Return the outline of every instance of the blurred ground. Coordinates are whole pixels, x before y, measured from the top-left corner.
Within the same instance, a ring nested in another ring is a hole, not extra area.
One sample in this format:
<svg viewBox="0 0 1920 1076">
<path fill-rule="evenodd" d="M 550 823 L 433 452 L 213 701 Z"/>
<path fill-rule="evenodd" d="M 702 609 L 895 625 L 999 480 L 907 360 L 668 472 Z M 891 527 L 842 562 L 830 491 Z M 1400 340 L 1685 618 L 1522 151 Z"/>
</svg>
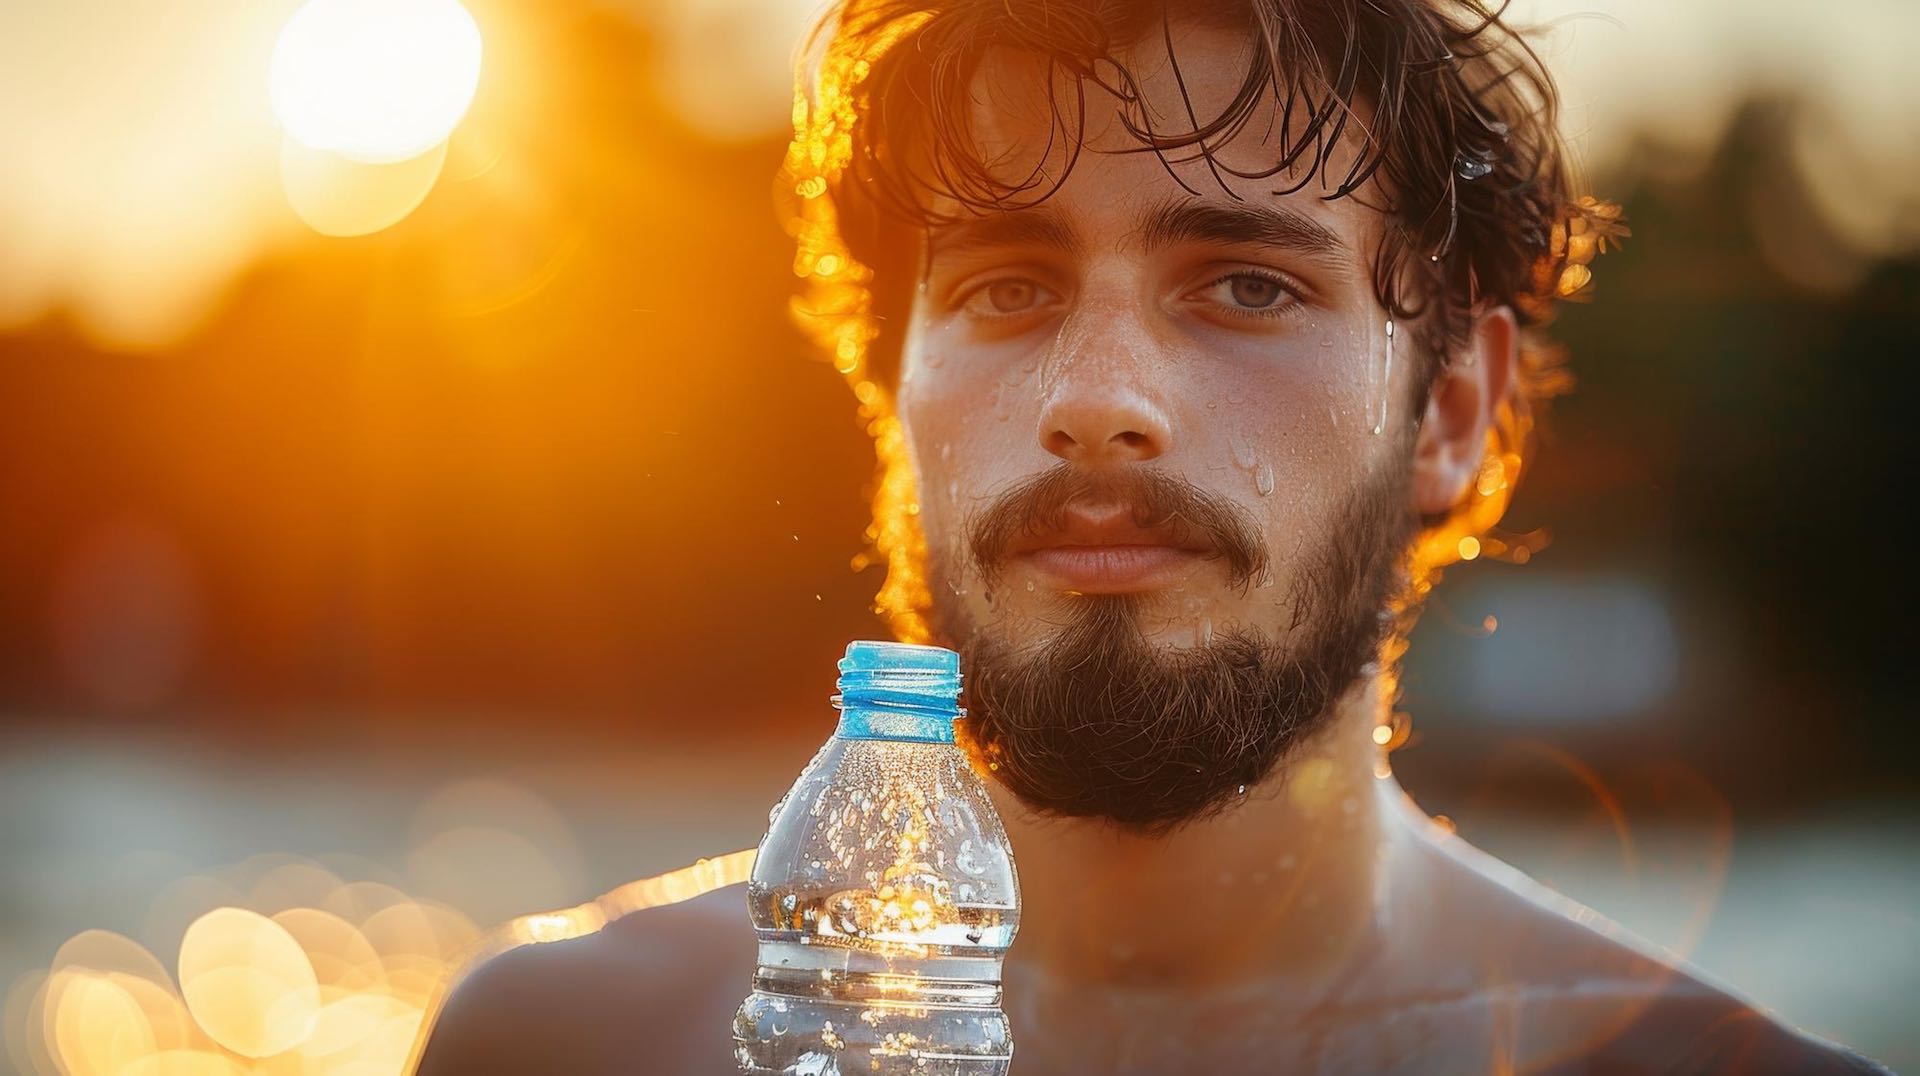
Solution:
<svg viewBox="0 0 1920 1076">
<path fill-rule="evenodd" d="M 215 890 L 182 879 L 243 875 L 295 856 L 317 859 L 345 878 L 370 878 L 453 904 L 485 926 L 507 915 L 575 902 L 629 880 L 754 844 L 771 805 L 812 749 L 806 741 L 764 744 L 741 756 L 667 747 L 652 752 L 496 751 L 470 743 L 456 751 L 396 747 L 374 761 L 326 748 L 278 763 L 245 762 L 150 739 L 15 733 L 0 756 L 0 858 L 0 982 L 46 965 L 59 943 L 85 928 L 117 929 L 170 960 L 168 911 Z M 1696 965 L 1800 1026 L 1844 1042 L 1901 1069 L 1920 1066 L 1920 1034 L 1911 1023 L 1911 999 L 1920 993 L 1920 816 L 1866 803 L 1802 812 L 1789 821 L 1736 826 L 1728 849 L 1693 819 L 1628 818 L 1626 828 L 1596 830 L 1583 812 L 1515 809 L 1454 795 L 1453 818 L 1467 838 L 1653 940 L 1691 953 Z M 1727 853 L 1724 879 L 1713 868 L 1717 850 Z"/>
</svg>

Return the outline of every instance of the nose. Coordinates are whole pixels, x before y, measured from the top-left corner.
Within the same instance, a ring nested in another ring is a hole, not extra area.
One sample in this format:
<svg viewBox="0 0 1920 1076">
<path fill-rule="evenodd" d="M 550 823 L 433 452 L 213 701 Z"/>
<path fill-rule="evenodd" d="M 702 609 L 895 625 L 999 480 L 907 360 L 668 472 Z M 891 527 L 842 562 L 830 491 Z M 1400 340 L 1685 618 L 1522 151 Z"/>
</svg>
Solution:
<svg viewBox="0 0 1920 1076">
<path fill-rule="evenodd" d="M 1170 424 L 1163 409 L 1117 370 L 1084 370 L 1084 376 L 1058 386 L 1042 410 L 1039 431 L 1042 448 L 1057 457 L 1081 465 L 1095 467 L 1147 461 L 1162 455 L 1170 448 Z"/>
</svg>

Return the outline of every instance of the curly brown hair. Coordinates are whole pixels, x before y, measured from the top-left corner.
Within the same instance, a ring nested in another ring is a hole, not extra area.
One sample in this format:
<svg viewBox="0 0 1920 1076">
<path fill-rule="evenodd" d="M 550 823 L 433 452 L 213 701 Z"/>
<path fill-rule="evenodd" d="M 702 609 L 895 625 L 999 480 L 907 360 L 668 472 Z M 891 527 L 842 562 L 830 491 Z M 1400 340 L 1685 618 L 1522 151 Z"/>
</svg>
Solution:
<svg viewBox="0 0 1920 1076">
<path fill-rule="evenodd" d="M 956 215 L 1019 208 L 1045 200 L 1063 183 L 1083 145 L 1089 85 L 1117 99 L 1126 132 L 1192 192 L 1171 164 L 1202 159 L 1216 178 L 1277 179 L 1274 193 L 1363 198 L 1388 219 L 1371 267 L 1376 295 L 1386 311 L 1416 328 L 1425 386 L 1463 341 L 1477 308 L 1510 305 L 1524 326 L 1517 386 L 1491 431 L 1483 470 L 1453 511 L 1427 519 L 1410 556 L 1410 588 L 1401 610 L 1414 611 L 1446 563 L 1483 554 L 1524 559 L 1537 543 L 1492 533 L 1521 472 L 1535 409 L 1569 383 L 1556 352 L 1539 332 L 1557 299 L 1586 289 L 1592 255 L 1625 233 L 1616 207 L 1574 196 L 1552 77 L 1523 36 L 1480 0 L 867 0 L 843 0 L 816 26 L 796 91 L 795 132 L 778 189 L 799 247 L 795 270 L 810 283 L 795 312 L 854 388 L 882 463 L 870 540 L 890 570 L 876 607 L 905 638 L 925 638 L 927 604 L 915 494 L 891 395 L 923 231 Z M 1046 64 L 1051 129 L 1041 165 L 1023 180 L 1006 181 L 983 159 L 967 123 L 971 81 L 989 49 L 1030 53 Z M 1197 115 L 1174 53 L 1172 26 L 1181 21 L 1247 33 L 1256 46 L 1231 100 L 1214 116 Z M 1125 55 L 1151 35 L 1163 35 L 1190 121 L 1181 131 L 1156 128 Z M 1269 168 L 1235 171 L 1214 152 L 1253 121 L 1273 119 L 1281 150 Z M 1361 149 L 1335 173 L 1335 148 L 1349 134 Z"/>
</svg>

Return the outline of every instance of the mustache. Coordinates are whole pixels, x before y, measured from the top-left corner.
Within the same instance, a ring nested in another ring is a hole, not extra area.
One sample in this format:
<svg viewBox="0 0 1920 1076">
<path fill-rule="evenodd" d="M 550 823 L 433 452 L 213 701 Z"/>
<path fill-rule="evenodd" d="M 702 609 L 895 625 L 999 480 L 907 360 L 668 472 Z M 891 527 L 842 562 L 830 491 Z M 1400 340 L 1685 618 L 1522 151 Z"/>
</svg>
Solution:
<svg viewBox="0 0 1920 1076">
<path fill-rule="evenodd" d="M 1202 538 L 1212 557 L 1225 562 L 1230 585 L 1243 590 L 1268 572 L 1268 552 L 1250 515 L 1231 500 L 1172 474 L 1136 467 L 1096 472 L 1063 463 L 1000 492 L 985 508 L 974 513 L 967 524 L 968 550 L 983 580 L 995 580 L 1012 546 L 1021 539 L 1065 528 L 1069 511 L 1077 504 L 1120 504 L 1128 507 L 1134 525 L 1143 529 L 1170 527 L 1179 541 Z"/>
</svg>

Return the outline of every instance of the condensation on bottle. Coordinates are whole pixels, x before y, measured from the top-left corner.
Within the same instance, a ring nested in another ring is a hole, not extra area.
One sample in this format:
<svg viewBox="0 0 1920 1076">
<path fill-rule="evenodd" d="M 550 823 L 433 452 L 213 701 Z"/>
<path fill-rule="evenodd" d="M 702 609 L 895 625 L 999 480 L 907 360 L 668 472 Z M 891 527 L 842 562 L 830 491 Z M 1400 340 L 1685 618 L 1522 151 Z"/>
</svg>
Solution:
<svg viewBox="0 0 1920 1076">
<path fill-rule="evenodd" d="M 838 726 L 770 815 L 748 887 L 749 913 L 759 946 L 753 987 L 733 1019 L 735 1054 L 741 1073 L 822 1076 L 911 1073 L 917 1076 L 988 1076 L 1009 1071 L 1012 1036 L 1001 1002 L 1001 968 L 1018 925 L 1018 883 L 1005 831 L 980 779 L 955 741 L 960 677 L 958 654 L 939 647 L 863 641 L 852 643 L 839 664 Z"/>
</svg>

